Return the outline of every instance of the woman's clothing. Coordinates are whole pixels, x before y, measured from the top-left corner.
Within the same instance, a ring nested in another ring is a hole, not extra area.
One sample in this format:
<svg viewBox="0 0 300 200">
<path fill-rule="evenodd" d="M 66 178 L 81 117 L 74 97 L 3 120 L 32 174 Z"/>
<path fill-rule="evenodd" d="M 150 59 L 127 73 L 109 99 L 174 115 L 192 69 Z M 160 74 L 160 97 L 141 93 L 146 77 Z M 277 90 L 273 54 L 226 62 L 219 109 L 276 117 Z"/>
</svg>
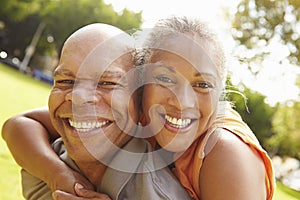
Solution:
<svg viewBox="0 0 300 200">
<path fill-rule="evenodd" d="M 199 179 L 202 163 L 207 153 L 206 147 L 209 140 L 212 136 L 215 130 L 219 128 L 225 129 L 239 137 L 242 141 L 248 145 L 252 150 L 257 152 L 264 163 L 266 174 L 267 200 L 271 200 L 273 196 L 275 188 L 275 182 L 274 173 L 271 161 L 267 153 L 261 146 L 258 141 L 256 137 L 246 123 L 243 122 L 240 116 L 236 111 L 232 109 L 229 103 L 224 103 L 226 104 L 221 104 L 217 117 L 207 132 L 199 137 L 175 162 L 175 168 L 174 170 L 181 183 L 187 190 L 194 199 L 200 199 L 200 194 Z"/>
</svg>

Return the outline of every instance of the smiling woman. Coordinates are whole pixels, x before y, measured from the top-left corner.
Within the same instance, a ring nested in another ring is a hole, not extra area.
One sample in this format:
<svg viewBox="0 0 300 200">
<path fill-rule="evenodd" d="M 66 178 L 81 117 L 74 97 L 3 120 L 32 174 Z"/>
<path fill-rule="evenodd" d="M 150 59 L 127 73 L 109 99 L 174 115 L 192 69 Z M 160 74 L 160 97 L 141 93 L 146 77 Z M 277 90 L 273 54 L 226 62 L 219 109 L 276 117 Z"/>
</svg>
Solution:
<svg viewBox="0 0 300 200">
<path fill-rule="evenodd" d="M 146 77 L 143 88 L 142 105 L 144 133 L 151 132 L 156 141 L 155 147 L 157 151 L 162 148 L 174 153 L 175 172 L 181 183 L 194 199 L 247 199 L 272 200 L 275 186 L 274 174 L 270 158 L 265 150 L 261 147 L 254 134 L 231 107 L 229 102 L 223 102 L 221 97 L 225 87 L 226 69 L 224 52 L 221 44 L 214 33 L 205 22 L 193 18 L 172 16 L 159 21 L 150 32 L 142 50 L 138 53 L 137 62 L 142 61 L 139 68 Z"/>
<path fill-rule="evenodd" d="M 162 62 L 157 65 L 149 65 L 146 69 L 147 79 L 147 83 L 152 83 L 144 86 L 143 99 L 142 103 L 146 121 L 150 124 L 150 128 L 154 131 L 156 139 L 161 146 L 171 151 L 183 151 L 209 127 L 214 115 L 216 107 L 221 91 L 221 83 L 214 67 L 207 67 L 207 65 L 199 65 L 196 69 L 185 59 L 190 60 L 190 56 L 183 59 L 179 56 L 165 51 L 161 52 L 156 52 L 150 61 L 154 63 Z M 160 131 L 161 124 L 166 120 L 167 123 L 163 124 L 166 129 L 163 134 L 163 129 Z M 186 122 L 184 127 L 182 122 Z"/>
</svg>

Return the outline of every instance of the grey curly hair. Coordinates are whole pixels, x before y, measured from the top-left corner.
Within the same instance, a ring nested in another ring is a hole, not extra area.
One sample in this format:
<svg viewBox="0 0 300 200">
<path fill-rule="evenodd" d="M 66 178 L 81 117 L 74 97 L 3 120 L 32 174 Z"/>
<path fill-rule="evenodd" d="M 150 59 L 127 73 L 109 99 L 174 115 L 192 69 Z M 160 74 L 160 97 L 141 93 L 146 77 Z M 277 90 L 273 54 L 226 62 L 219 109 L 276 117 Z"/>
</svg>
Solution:
<svg viewBox="0 0 300 200">
<path fill-rule="evenodd" d="M 225 62 L 225 55 L 224 50 L 215 32 L 211 30 L 207 23 L 196 18 L 191 18 L 184 16 L 171 16 L 171 17 L 159 20 L 154 27 L 150 31 L 145 39 L 143 45 L 142 43 L 143 48 L 136 49 L 135 60 L 136 66 L 142 70 L 142 65 L 146 64 L 150 62 L 151 57 L 155 51 L 155 49 L 159 49 L 160 45 L 161 45 L 169 38 L 179 33 L 182 34 L 197 34 L 202 39 L 204 39 L 200 41 L 204 44 L 199 44 L 205 48 L 205 50 L 216 67 L 223 84 L 225 83 L 227 75 L 227 70 Z"/>
</svg>

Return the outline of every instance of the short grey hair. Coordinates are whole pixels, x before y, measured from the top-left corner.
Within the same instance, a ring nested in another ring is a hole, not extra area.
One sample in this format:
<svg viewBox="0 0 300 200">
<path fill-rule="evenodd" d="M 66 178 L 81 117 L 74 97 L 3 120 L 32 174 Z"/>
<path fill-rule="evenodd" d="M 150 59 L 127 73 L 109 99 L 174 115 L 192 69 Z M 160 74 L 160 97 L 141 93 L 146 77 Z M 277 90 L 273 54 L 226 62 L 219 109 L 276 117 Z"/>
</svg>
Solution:
<svg viewBox="0 0 300 200">
<path fill-rule="evenodd" d="M 143 47 L 136 50 L 135 60 L 136 66 L 141 66 L 150 62 L 151 57 L 156 47 L 158 48 L 166 39 L 177 33 L 181 33 L 186 34 L 190 33 L 193 34 L 197 34 L 202 40 L 206 48 L 205 49 L 216 67 L 218 71 L 220 77 L 223 83 L 225 83 L 227 76 L 227 72 L 225 54 L 224 50 L 221 43 L 218 38 L 216 32 L 213 31 L 206 22 L 199 20 L 201 19 L 184 16 L 172 16 L 167 18 L 159 20 L 155 25 L 150 31 L 144 42 Z"/>
</svg>

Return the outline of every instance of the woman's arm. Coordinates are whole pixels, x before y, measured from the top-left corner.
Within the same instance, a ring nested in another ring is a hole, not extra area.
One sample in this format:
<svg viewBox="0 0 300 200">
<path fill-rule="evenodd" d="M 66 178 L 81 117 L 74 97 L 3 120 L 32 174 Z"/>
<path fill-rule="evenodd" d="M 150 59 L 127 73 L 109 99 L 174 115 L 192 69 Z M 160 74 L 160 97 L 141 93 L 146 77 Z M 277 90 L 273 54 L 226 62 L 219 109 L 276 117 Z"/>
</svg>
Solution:
<svg viewBox="0 0 300 200">
<path fill-rule="evenodd" d="M 250 200 L 254 199 L 261 200 L 266 200 L 266 185 L 265 178 L 266 176 L 263 162 L 257 154 L 246 144 L 237 137 L 224 129 L 219 129 L 221 135 L 219 139 L 209 154 L 208 154 L 203 163 L 200 175 L 200 183 L 201 199 L 208 200 L 217 200 L 221 199 L 236 200 Z"/>
<path fill-rule="evenodd" d="M 4 124 L 2 128 L 2 136 L 17 163 L 28 172 L 44 181 L 51 189 L 53 191 L 57 189 L 63 190 L 70 193 L 74 193 L 74 187 L 76 181 L 88 188 L 92 189 L 92 185 L 82 176 L 78 173 L 72 170 L 62 161 L 58 157 L 51 147 L 50 142 L 59 137 L 59 136 L 51 124 L 48 109 L 44 107 L 25 112 L 9 118 Z"/>
</svg>

